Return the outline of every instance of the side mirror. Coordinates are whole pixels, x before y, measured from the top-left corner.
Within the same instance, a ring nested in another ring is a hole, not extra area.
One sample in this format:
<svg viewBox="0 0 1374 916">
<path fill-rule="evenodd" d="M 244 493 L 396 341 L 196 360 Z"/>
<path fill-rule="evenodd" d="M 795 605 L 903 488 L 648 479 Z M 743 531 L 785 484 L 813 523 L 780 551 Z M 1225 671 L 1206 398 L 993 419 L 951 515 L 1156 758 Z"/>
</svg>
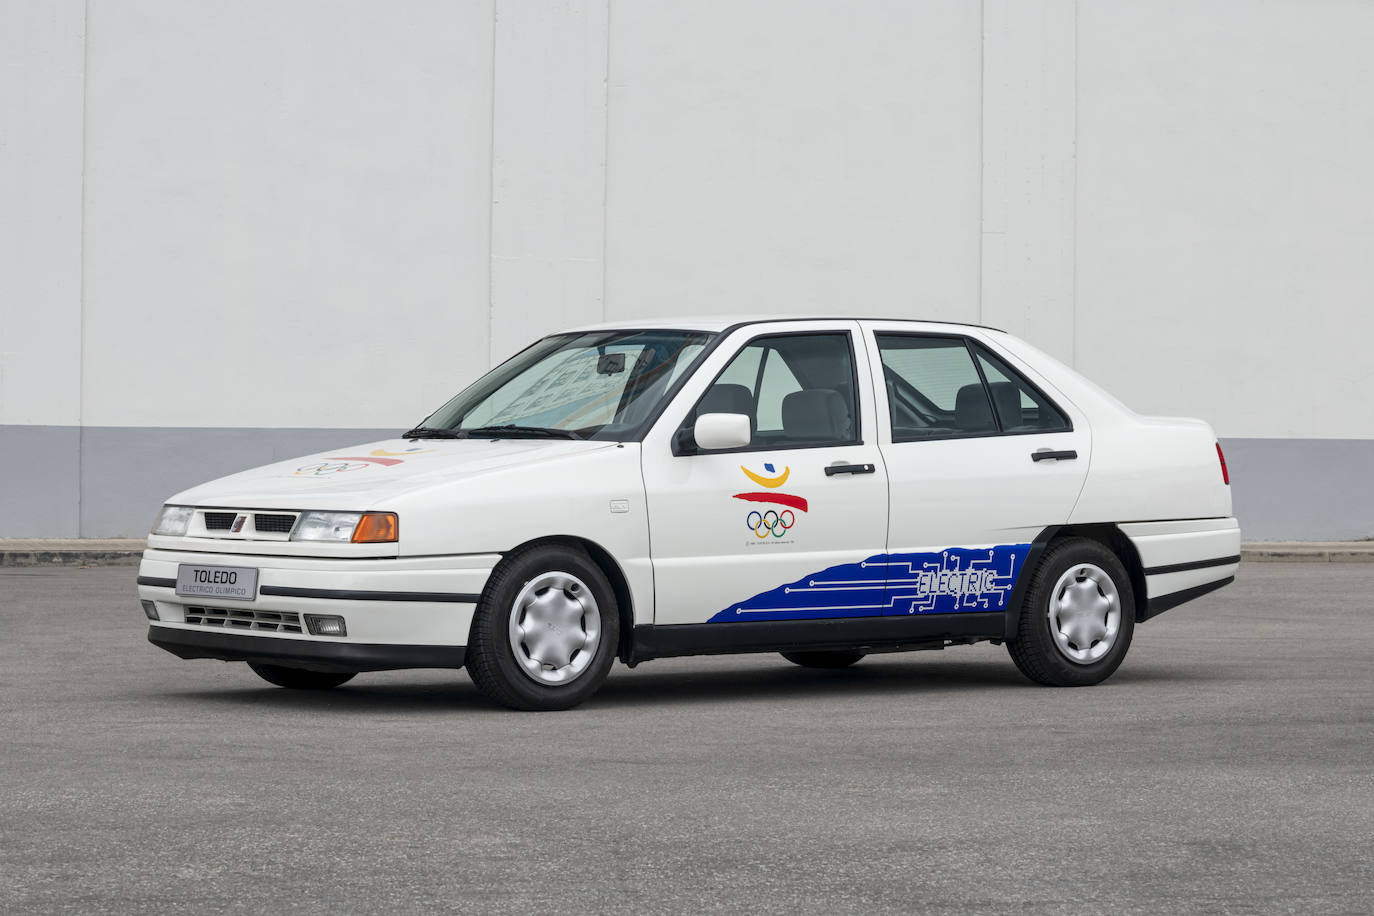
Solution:
<svg viewBox="0 0 1374 916">
<path fill-rule="evenodd" d="M 693 434 L 698 448 L 705 450 L 719 450 L 745 447 L 750 444 L 752 438 L 751 423 L 749 417 L 743 414 L 729 413 L 708 413 L 698 417 L 693 429 Z"/>
</svg>

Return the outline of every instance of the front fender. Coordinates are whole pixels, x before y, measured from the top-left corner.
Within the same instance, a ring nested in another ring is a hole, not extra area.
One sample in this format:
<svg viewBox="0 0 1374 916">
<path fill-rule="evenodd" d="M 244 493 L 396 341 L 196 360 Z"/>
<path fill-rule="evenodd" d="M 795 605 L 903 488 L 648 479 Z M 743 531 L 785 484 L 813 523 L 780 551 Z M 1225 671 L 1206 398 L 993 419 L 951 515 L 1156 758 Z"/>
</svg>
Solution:
<svg viewBox="0 0 1374 916">
<path fill-rule="evenodd" d="M 635 442 L 591 452 L 564 456 L 545 463 L 493 469 L 471 478 L 444 483 L 407 494 L 391 502 L 401 519 L 401 552 L 402 557 L 507 552 L 523 544 L 550 537 L 569 537 L 593 542 L 613 558 L 624 575 L 633 600 L 636 622 L 653 622 L 653 584 L 646 499 L 640 464 L 641 447 Z"/>
</svg>

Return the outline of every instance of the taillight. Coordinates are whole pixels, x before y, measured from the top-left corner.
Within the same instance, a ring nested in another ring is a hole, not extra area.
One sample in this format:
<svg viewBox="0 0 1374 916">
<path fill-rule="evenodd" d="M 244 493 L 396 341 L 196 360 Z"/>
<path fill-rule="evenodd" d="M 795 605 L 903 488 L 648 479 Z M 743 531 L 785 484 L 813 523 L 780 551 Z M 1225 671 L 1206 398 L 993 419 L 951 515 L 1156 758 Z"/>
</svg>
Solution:
<svg viewBox="0 0 1374 916">
<path fill-rule="evenodd" d="M 1225 457 L 1219 442 L 1216 449 L 1221 469 L 1224 484 L 1229 485 L 1229 474 Z"/>
</svg>

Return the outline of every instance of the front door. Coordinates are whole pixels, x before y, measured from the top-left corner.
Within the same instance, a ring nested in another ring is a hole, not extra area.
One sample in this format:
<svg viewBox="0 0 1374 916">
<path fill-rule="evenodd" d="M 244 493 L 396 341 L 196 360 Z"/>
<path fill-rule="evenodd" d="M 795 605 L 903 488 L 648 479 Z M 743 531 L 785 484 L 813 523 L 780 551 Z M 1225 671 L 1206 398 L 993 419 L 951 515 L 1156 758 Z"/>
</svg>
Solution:
<svg viewBox="0 0 1374 916">
<path fill-rule="evenodd" d="M 866 351 L 856 322 L 830 320 L 768 324 L 734 332 L 698 370 L 645 441 L 643 463 L 655 581 L 656 625 L 808 619 L 881 615 L 886 568 L 864 562 L 882 556 L 887 528 L 887 480 L 876 440 L 875 405 Z M 696 417 L 705 413 L 739 413 L 749 417 L 753 438 L 747 447 L 716 452 L 699 449 L 689 433 Z"/>
</svg>

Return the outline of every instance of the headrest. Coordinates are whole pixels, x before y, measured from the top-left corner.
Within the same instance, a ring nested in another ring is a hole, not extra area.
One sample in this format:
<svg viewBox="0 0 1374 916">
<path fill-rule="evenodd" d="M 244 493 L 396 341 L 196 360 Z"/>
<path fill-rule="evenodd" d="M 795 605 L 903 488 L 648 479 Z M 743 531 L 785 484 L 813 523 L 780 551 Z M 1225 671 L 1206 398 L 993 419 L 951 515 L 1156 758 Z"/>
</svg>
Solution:
<svg viewBox="0 0 1374 916">
<path fill-rule="evenodd" d="M 1024 424 L 1021 403 L 1021 393 L 1019 387 L 1010 381 L 1005 382 L 991 382 L 989 386 L 998 415 L 1004 428 L 1018 427 Z"/>
<path fill-rule="evenodd" d="M 818 389 L 800 390 L 789 394 L 783 399 L 781 414 L 784 433 L 790 439 L 824 441 L 852 439 L 852 423 L 849 407 L 844 398 L 834 389 Z"/>
<path fill-rule="evenodd" d="M 709 413 L 737 413 L 753 416 L 753 399 L 749 390 L 745 385 L 726 383 L 719 383 L 712 386 L 703 397 L 698 408 L 698 415 Z"/>
<path fill-rule="evenodd" d="M 955 426 L 964 432 L 981 432 L 994 431 L 996 427 L 988 399 L 981 382 L 960 387 L 956 395 L 955 412 Z"/>
</svg>

